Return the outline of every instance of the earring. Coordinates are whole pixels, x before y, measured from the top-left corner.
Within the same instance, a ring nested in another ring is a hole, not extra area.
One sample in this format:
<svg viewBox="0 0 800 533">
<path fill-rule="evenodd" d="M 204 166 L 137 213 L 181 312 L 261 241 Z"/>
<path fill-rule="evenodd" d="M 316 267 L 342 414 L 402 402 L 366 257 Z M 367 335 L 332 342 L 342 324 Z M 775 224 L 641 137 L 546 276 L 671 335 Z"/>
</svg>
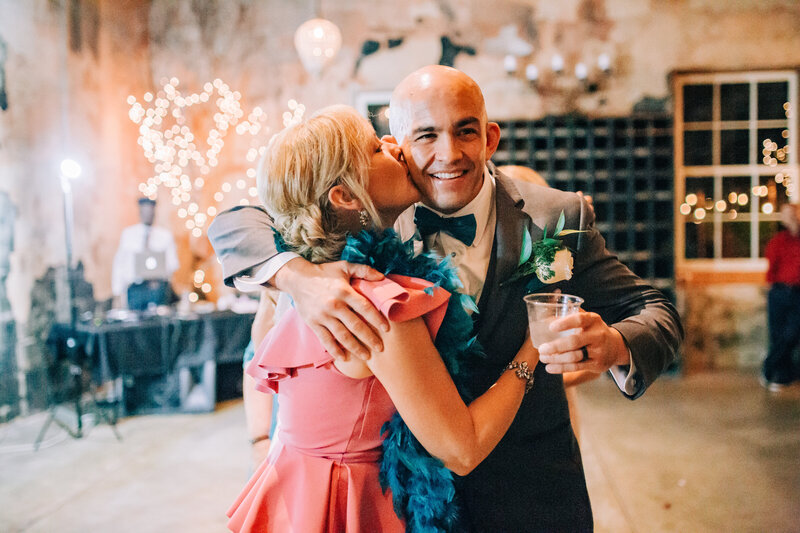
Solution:
<svg viewBox="0 0 800 533">
<path fill-rule="evenodd" d="M 362 209 L 359 213 L 359 220 L 361 225 L 363 229 L 367 229 L 368 228 L 370 219 L 367 211 Z"/>
</svg>

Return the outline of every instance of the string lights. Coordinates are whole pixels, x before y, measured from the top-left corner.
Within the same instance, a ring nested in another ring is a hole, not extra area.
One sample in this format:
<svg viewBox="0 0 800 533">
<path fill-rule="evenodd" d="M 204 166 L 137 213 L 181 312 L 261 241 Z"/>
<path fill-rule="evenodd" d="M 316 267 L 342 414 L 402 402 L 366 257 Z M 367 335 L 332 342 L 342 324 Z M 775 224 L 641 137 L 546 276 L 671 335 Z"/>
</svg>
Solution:
<svg viewBox="0 0 800 533">
<path fill-rule="evenodd" d="M 163 81 L 163 89 L 156 94 L 149 92 L 144 94 L 141 102 L 133 95 L 128 96 L 129 118 L 139 126 L 138 143 L 148 161 L 153 164 L 155 173 L 139 185 L 139 192 L 154 200 L 160 187 L 166 188 L 180 218 L 185 219 L 185 227 L 195 237 L 201 237 L 209 220 L 219 211 L 215 204 L 202 209 L 193 193 L 205 188 L 219 162 L 219 156 L 225 144 L 225 138 L 232 129 L 236 134 L 256 136 L 262 129 L 262 123 L 268 118 L 260 107 L 255 107 L 246 117 L 240 102 L 241 94 L 219 79 L 206 83 L 200 93 L 184 94 L 178 89 L 179 80 L 175 77 Z M 186 114 L 191 108 L 209 102 L 216 106 L 212 115 L 213 125 L 205 135 L 204 144 L 199 134 L 190 127 Z M 215 193 L 213 197 L 217 204 L 224 199 L 224 194 Z M 246 171 L 247 178 L 255 179 L 255 168 Z M 220 190 L 230 192 L 230 184 L 222 183 Z M 246 197 L 239 203 L 250 203 Z M 258 155 L 247 159 L 253 162 Z"/>
<path fill-rule="evenodd" d="M 695 223 L 699 223 L 715 210 L 722 213 L 727 212 L 729 219 L 736 219 L 740 210 L 748 205 L 751 197 L 745 193 L 730 192 L 726 199 L 721 199 L 714 202 L 712 198 L 707 198 L 703 195 L 699 196 L 694 193 L 686 194 L 684 201 L 679 208 L 679 212 L 685 216 L 692 216 Z M 796 197 L 796 183 L 785 168 L 781 168 L 774 176 L 773 181 L 765 185 L 759 185 L 752 187 L 750 192 L 753 197 L 769 199 L 760 203 L 760 209 L 763 214 L 769 215 L 777 212 L 777 189 L 779 185 L 786 189 L 786 196 L 791 199 Z M 789 140 L 790 131 L 784 128 L 781 132 L 781 140 L 783 147 L 768 137 L 762 141 L 762 162 L 766 167 L 773 168 L 788 164 L 790 151 Z M 790 103 L 786 101 L 783 105 L 784 112 L 787 119 L 791 117 Z"/>
<path fill-rule="evenodd" d="M 129 118 L 139 126 L 138 144 L 147 160 L 153 165 L 154 174 L 139 184 L 138 189 L 146 197 L 155 199 L 160 189 L 165 189 L 185 228 L 195 239 L 202 236 L 208 224 L 218 212 L 227 195 L 234 194 L 239 196 L 239 205 L 247 205 L 257 196 L 256 181 L 256 162 L 265 150 L 264 134 L 269 130 L 264 125 L 268 115 L 259 107 L 254 107 L 246 116 L 241 104 L 241 93 L 233 90 L 219 78 L 204 84 L 202 92 L 184 95 L 179 89 L 180 81 L 175 77 L 161 81 L 163 87 L 155 94 L 148 92 L 143 95 L 141 103 L 134 95 L 128 96 Z M 202 195 L 207 198 L 213 198 L 213 204 L 205 206 L 199 194 L 219 182 L 216 171 L 226 136 L 233 131 L 236 135 L 253 137 L 245 157 L 248 164 L 244 176 L 234 181 L 223 181 L 212 195 Z M 292 98 L 282 116 L 284 127 L 301 121 L 306 107 Z M 194 272 L 193 283 L 195 288 L 206 295 L 213 290 L 202 268 Z M 195 129 L 203 112 L 209 114 L 213 124 L 204 136 Z M 206 109 L 188 119 L 192 106 L 213 105 L 211 112 Z M 195 291 L 189 294 L 190 301 L 195 302 L 200 297 Z"/>
</svg>

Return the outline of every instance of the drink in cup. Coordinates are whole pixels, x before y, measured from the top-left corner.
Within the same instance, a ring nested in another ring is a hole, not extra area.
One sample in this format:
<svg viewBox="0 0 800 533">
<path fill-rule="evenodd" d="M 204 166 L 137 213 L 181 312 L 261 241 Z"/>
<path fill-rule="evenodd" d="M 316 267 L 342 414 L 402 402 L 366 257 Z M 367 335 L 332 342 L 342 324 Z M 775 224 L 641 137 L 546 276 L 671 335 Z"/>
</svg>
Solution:
<svg viewBox="0 0 800 533">
<path fill-rule="evenodd" d="M 539 293 L 528 295 L 523 298 L 526 303 L 532 344 L 538 349 L 540 345 L 578 332 L 578 328 L 559 332 L 554 332 L 549 329 L 550 324 L 557 319 L 579 311 L 584 300 L 576 296 L 558 293 Z"/>
</svg>

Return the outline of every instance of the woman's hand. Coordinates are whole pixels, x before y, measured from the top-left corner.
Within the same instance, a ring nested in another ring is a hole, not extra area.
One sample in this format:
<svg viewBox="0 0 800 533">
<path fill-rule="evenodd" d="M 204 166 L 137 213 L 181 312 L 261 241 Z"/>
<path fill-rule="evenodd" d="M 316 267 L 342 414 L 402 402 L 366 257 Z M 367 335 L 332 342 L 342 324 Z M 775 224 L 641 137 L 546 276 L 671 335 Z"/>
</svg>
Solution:
<svg viewBox="0 0 800 533">
<path fill-rule="evenodd" d="M 314 332 L 327 351 L 336 359 L 345 359 L 351 354 L 362 360 L 369 359 L 371 351 L 382 351 L 383 345 L 377 330 L 388 331 L 388 321 L 368 300 L 351 287 L 350 278 L 359 278 L 375 281 L 383 280 L 383 275 L 370 267 L 341 261 L 319 264 L 314 264 L 297 257 L 288 262 L 279 270 L 274 279 L 276 286 L 291 295 L 298 313 Z"/>
</svg>

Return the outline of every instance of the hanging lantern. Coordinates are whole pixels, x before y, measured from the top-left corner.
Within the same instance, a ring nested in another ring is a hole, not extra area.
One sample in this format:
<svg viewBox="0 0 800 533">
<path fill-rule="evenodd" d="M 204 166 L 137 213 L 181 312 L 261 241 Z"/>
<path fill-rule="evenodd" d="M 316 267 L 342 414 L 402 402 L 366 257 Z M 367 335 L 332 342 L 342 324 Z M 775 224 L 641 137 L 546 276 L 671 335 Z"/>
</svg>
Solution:
<svg viewBox="0 0 800 533">
<path fill-rule="evenodd" d="M 324 67 L 332 61 L 341 47 L 341 32 L 335 24 L 325 19 L 315 18 L 305 22 L 296 31 L 294 40 L 297 51 L 306 70 L 314 76 L 318 76 Z"/>
</svg>

